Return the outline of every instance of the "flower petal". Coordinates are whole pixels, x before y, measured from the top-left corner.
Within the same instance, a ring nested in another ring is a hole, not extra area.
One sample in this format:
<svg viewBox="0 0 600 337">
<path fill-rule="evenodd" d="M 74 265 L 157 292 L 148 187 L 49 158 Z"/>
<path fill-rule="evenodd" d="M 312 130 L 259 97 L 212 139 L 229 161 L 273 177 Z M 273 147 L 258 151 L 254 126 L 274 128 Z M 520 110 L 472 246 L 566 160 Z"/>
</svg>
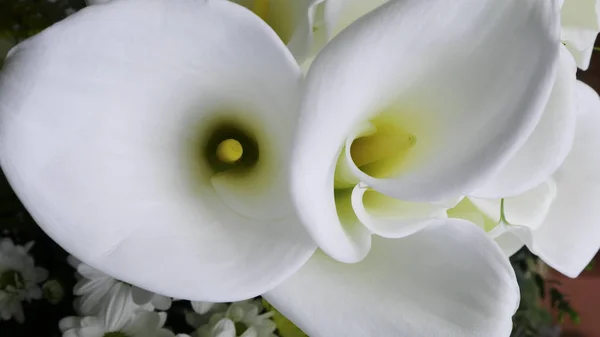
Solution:
<svg viewBox="0 0 600 337">
<path fill-rule="evenodd" d="M 299 66 L 274 32 L 257 17 L 239 6 L 226 1 L 121 0 L 86 8 L 15 48 L 3 70 L 0 82 L 0 160 L 4 171 L 19 196 L 34 218 L 51 237 L 73 255 L 102 272 L 153 292 L 184 299 L 215 301 L 232 301 L 256 296 L 270 289 L 298 269 L 313 253 L 314 245 L 289 206 L 289 213 L 274 220 L 248 219 L 231 203 L 217 194 L 198 158 L 197 135 L 211 126 L 212 119 L 239 122 L 264 140 L 273 164 L 286 162 L 296 117 L 296 109 L 302 76 Z M 264 201 L 260 215 L 279 211 L 269 202 L 278 198 L 284 206 L 289 195 L 254 195 Z M 232 193 L 235 197 L 248 198 L 253 196 Z M 228 115 L 233 109 L 240 115 Z M 268 182 L 277 186 L 277 179 Z"/>
<path fill-rule="evenodd" d="M 194 311 L 199 314 L 205 314 L 212 309 L 215 304 L 216 303 L 209 302 L 195 301 L 191 301 L 191 305 Z"/>
<path fill-rule="evenodd" d="M 440 219 L 447 218 L 446 207 L 430 203 L 421 203 L 409 202 L 392 198 L 375 191 L 359 184 L 354 189 L 352 193 L 352 205 L 355 213 L 360 222 L 374 234 L 387 238 L 401 238 L 412 234 L 424 228 L 428 225 Z"/>
<path fill-rule="evenodd" d="M 413 337 L 450 336 L 462 337 L 477 336 L 508 336 L 512 327 L 511 316 L 515 312 L 519 298 L 518 287 L 512 267 L 497 246 L 476 226 L 463 220 L 449 219 L 445 224 L 430 226 L 415 234 L 401 239 L 393 240 L 374 237 L 372 250 L 364 260 L 355 264 L 344 264 L 335 261 L 318 251 L 300 271 L 264 296 L 278 310 L 311 336 L 346 336 L 350 337 L 377 336 L 409 336 Z"/>
<path fill-rule="evenodd" d="M 555 181 L 551 178 L 534 188 L 520 195 L 513 197 L 504 199 L 504 213 L 506 221 L 513 225 L 524 226 L 531 229 L 535 229 L 541 225 L 547 217 L 550 210 L 557 195 L 557 190 Z M 488 217 L 497 223 L 500 219 L 501 199 L 488 199 L 468 198 L 474 205 Z"/>
<path fill-rule="evenodd" d="M 576 88 L 577 110 L 578 114 L 598 113 L 598 107 L 600 107 L 600 97 L 593 88 L 584 83 L 580 81 L 576 81 Z"/>
<path fill-rule="evenodd" d="M 494 239 L 496 242 L 508 258 L 520 250 L 525 244 L 522 239 L 518 235 L 518 234 L 511 230 L 507 230 Z"/>
<path fill-rule="evenodd" d="M 561 9 L 561 24 L 562 28 L 561 37 L 567 48 L 572 52 L 578 67 L 587 71 L 590 61 L 594 43 L 600 29 L 600 3 L 596 0 L 565 0 Z"/>
<path fill-rule="evenodd" d="M 544 223 L 533 232 L 533 244 L 532 251 L 553 268 L 570 277 L 577 277 L 594 256 L 600 247 L 600 208 L 597 203 L 600 198 L 600 159 L 597 155 L 600 151 L 600 134 L 598 130 L 600 126 L 600 100 L 596 100 L 580 102 L 580 111 L 585 111 L 578 116 L 575 140 L 573 148 L 559 170 L 554 176 L 557 187 L 557 196 Z M 592 106 L 585 106 L 585 102 L 592 102 Z"/>
<path fill-rule="evenodd" d="M 324 13 L 324 22 L 327 35 L 331 38 L 335 36 L 359 18 L 387 2 L 389 0 L 328 0 L 325 2 Z"/>
<path fill-rule="evenodd" d="M 158 310 L 168 310 L 171 306 L 172 302 L 171 298 L 166 296 L 155 294 L 153 298 L 152 299 L 151 304 Z"/>
<path fill-rule="evenodd" d="M 132 299 L 136 305 L 144 305 L 150 302 L 154 296 L 154 293 L 148 291 L 144 289 L 134 286 L 132 286 L 131 293 Z"/>
<path fill-rule="evenodd" d="M 572 147 L 575 131 L 575 124 L 577 116 L 577 106 L 575 96 L 576 66 L 571 55 L 565 47 L 561 46 L 558 71 L 554 86 L 545 110 L 539 123 L 527 141 L 502 169 L 498 174 L 476 191 L 470 195 L 483 198 L 502 198 L 518 195 L 534 188 L 550 177 L 562 163 Z"/>
<path fill-rule="evenodd" d="M 401 173 L 390 178 L 375 179 L 354 166 L 355 174 L 372 188 L 387 195 L 409 201 L 439 201 L 469 192 L 494 174 L 521 146 L 537 124 L 550 92 L 559 47 L 558 30 L 558 10 L 556 1 L 511 0 L 507 1 L 433 1 L 408 0 L 387 2 L 347 28 L 326 46 L 312 65 L 308 75 L 292 162 L 292 191 L 295 203 L 303 222 L 319 246 L 336 259 L 348 262 L 356 261 L 352 247 L 327 247 L 330 241 L 344 241 L 344 232 L 333 228 L 341 226 L 334 211 L 333 184 L 336 163 L 347 138 L 364 122 L 382 112 L 390 113 L 401 124 L 406 124 L 416 136 L 416 142 Z"/>
<path fill-rule="evenodd" d="M 105 326 L 108 331 L 116 331 L 122 328 L 133 316 L 134 312 L 137 307 L 131 297 L 131 286 L 125 284 L 121 282 L 117 282 L 111 291 L 112 295 L 105 310 L 106 310 L 104 317 Z"/>
</svg>

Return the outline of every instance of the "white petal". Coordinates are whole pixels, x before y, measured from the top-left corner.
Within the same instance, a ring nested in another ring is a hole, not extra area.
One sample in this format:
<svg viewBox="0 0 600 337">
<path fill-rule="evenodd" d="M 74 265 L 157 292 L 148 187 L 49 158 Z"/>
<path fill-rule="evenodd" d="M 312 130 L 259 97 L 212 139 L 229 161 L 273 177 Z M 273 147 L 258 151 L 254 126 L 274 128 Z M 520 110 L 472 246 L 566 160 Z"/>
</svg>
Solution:
<svg viewBox="0 0 600 337">
<path fill-rule="evenodd" d="M 116 331 L 123 327 L 124 324 L 131 319 L 136 307 L 131 296 L 131 286 L 119 282 L 113 286 L 112 296 L 111 297 L 107 307 L 105 308 L 106 312 L 104 317 L 105 325 L 108 331 Z"/>
<path fill-rule="evenodd" d="M 512 231 L 508 230 L 495 238 L 496 243 L 497 243 L 507 257 L 511 256 L 521 249 L 525 244 L 521 238 Z"/>
<path fill-rule="evenodd" d="M 559 48 L 558 31 L 558 9 L 554 1 L 511 0 L 507 1 L 433 1 L 408 0 L 390 2 L 381 6 L 347 28 L 323 49 L 309 71 L 292 161 L 292 192 L 299 213 L 316 243 L 334 258 L 348 262 L 355 261 L 354 247 L 326 247 L 331 242 L 345 241 L 345 234 L 334 211 L 333 184 L 335 165 L 346 140 L 359 125 L 381 112 L 391 113 L 398 123 L 407 126 L 417 139 L 400 174 L 389 178 L 376 179 L 353 167 L 360 180 L 379 192 L 408 201 L 439 201 L 469 192 L 495 173 L 525 141 L 539 120 L 550 91 Z"/>
<path fill-rule="evenodd" d="M 144 289 L 134 286 L 132 286 L 131 294 L 132 296 L 132 300 L 138 305 L 142 305 L 146 304 L 150 302 L 154 296 L 154 293 L 148 291 Z"/>
<path fill-rule="evenodd" d="M 573 54 L 579 67 L 585 71 L 588 67 L 591 56 L 591 52 L 598 33 L 600 30 L 600 3 L 596 0 L 565 0 L 561 9 L 561 25 L 562 27 L 561 38 L 566 45 Z"/>
<path fill-rule="evenodd" d="M 576 88 L 577 110 L 578 114 L 598 113 L 598 107 L 600 107 L 600 98 L 594 89 L 589 86 L 581 81 L 576 81 Z"/>
<path fill-rule="evenodd" d="M 212 328 L 211 333 L 212 331 L 212 336 L 217 337 L 235 337 L 236 335 L 236 331 L 234 323 L 230 319 L 224 318 L 223 318 Z"/>
<path fill-rule="evenodd" d="M 64 318 L 59 321 L 59 329 L 63 332 L 67 330 L 79 327 L 80 321 L 82 320 L 78 317 L 74 316 L 70 316 Z"/>
<path fill-rule="evenodd" d="M 587 48 L 581 50 L 577 49 L 568 43 L 565 45 L 572 55 L 578 67 L 583 70 L 588 70 L 590 64 L 594 49 L 593 45 Z"/>
<path fill-rule="evenodd" d="M 600 198 L 600 135 L 600 105 L 597 98 L 591 106 L 581 107 L 581 111 L 589 111 L 578 116 L 575 142 L 572 150 L 559 170 L 554 176 L 557 187 L 557 196 L 544 223 L 533 233 L 534 244 L 531 250 L 553 268 L 570 277 L 577 277 L 594 256 L 600 247 L 600 208 L 597 203 Z"/>
<path fill-rule="evenodd" d="M 572 57 L 565 47 L 561 46 L 558 72 L 550 98 L 540 121 L 527 141 L 503 168 L 498 174 L 476 191 L 470 195 L 483 198 L 500 198 L 518 195 L 534 188 L 550 177 L 562 163 L 570 150 L 574 140 L 577 105 L 575 97 L 576 67 Z"/>
<path fill-rule="evenodd" d="M 199 314 L 205 314 L 213 307 L 215 303 L 209 302 L 195 301 L 191 301 L 191 305 L 194 311 Z"/>
<path fill-rule="evenodd" d="M 197 162 L 196 134 L 211 125 L 211 120 L 233 118 L 225 112 L 242 111 L 234 119 L 261 137 L 265 147 L 264 158 L 284 172 L 296 118 L 296 108 L 302 76 L 298 65 L 274 32 L 252 13 L 227 1 L 120 0 L 86 8 L 17 47 L 5 66 L 0 83 L 0 158 L 3 169 L 17 193 L 32 215 L 48 234 L 69 252 L 88 264 L 110 275 L 154 292 L 178 298 L 214 301 L 232 301 L 255 296 L 273 287 L 300 267 L 314 251 L 314 245 L 296 218 L 286 195 L 229 194 L 234 200 L 220 198 Z M 247 219 L 236 206 L 243 198 L 261 199 L 260 219 Z M 285 191 L 280 179 L 272 179 L 261 191 Z M 289 213 L 274 220 L 264 221 L 264 217 L 287 208 Z"/>
<path fill-rule="evenodd" d="M 388 238 L 399 238 L 410 235 L 424 228 L 438 219 L 443 219 L 447 217 L 446 211 L 446 207 L 441 206 L 429 203 L 419 203 L 403 201 L 389 197 L 359 184 L 354 189 L 352 195 L 352 205 L 358 219 L 374 234 Z"/>
<path fill-rule="evenodd" d="M 172 302 L 171 298 L 166 296 L 155 294 L 154 293 L 154 297 L 152 299 L 151 304 L 158 310 L 168 310 L 171 306 Z"/>
<path fill-rule="evenodd" d="M 476 226 L 463 220 L 452 219 L 442 225 L 433 225 L 411 236 L 394 240 L 374 238 L 372 252 L 362 261 L 355 264 L 345 264 L 334 261 L 320 252 L 316 253 L 302 269 L 275 289 L 265 294 L 265 298 L 287 317 L 312 337 L 329 336 L 362 337 L 367 336 L 406 336 L 417 337 L 446 336 L 466 337 L 473 336 L 500 337 L 508 336 L 512 327 L 511 317 L 516 309 L 519 299 L 518 286 L 511 266 L 497 246 Z"/>
<path fill-rule="evenodd" d="M 332 37 L 340 33 L 344 29 L 359 18 L 385 3 L 389 0 L 327 0 L 325 3 L 324 13 L 325 17 L 325 26 L 328 36 Z"/>
<path fill-rule="evenodd" d="M 520 195 L 513 197 L 504 199 L 504 213 L 507 222 L 513 225 L 524 226 L 533 229 L 539 227 L 547 217 L 557 194 L 556 182 L 551 178 L 534 188 Z M 487 216 L 497 223 L 500 219 L 501 199 L 488 199 L 468 198 L 475 205 Z"/>
<path fill-rule="evenodd" d="M 319 43 L 315 41 L 314 32 L 313 32 L 317 7 L 318 5 L 327 0 L 297 0 L 293 1 L 285 0 L 275 0 L 271 2 L 278 2 L 286 4 L 288 7 L 292 7 L 291 12 L 294 18 L 296 25 L 294 32 L 287 44 L 288 47 L 299 63 L 303 62 L 312 54 L 316 54 L 321 48 L 325 41 Z"/>
</svg>

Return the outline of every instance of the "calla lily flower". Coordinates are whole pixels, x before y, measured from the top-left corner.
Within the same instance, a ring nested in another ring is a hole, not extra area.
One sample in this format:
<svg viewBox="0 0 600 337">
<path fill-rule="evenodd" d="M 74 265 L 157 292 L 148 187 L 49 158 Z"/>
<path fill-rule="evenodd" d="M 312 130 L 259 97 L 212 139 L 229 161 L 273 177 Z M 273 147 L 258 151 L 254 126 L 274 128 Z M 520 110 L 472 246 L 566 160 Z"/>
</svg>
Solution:
<svg viewBox="0 0 600 337">
<path fill-rule="evenodd" d="M 575 66 L 568 52 L 563 51 L 560 68 L 551 98 L 540 123 L 530 138 L 499 176 L 493 179 L 488 185 L 493 186 L 508 182 L 507 177 L 523 170 L 535 177 L 536 185 L 516 195 L 510 194 L 503 198 L 485 198 L 467 197 L 455 208 L 449 211 L 449 215 L 477 222 L 494 237 L 508 257 L 525 245 L 551 267 L 570 277 L 577 277 L 584 269 L 600 248 L 600 213 L 596 204 L 600 197 L 600 164 L 595 156 L 600 150 L 600 139 L 597 130 L 600 125 L 600 99 L 595 91 L 584 83 L 575 80 Z M 530 165 L 537 160 L 547 165 Z M 553 156 L 555 160 L 547 160 Z"/>
<path fill-rule="evenodd" d="M 153 292 L 177 298 L 215 302 L 242 300 L 265 293 L 297 270 L 312 254 L 316 248 L 296 216 L 287 186 L 287 171 L 303 73 L 277 35 L 255 15 L 235 4 L 222 1 L 119 0 L 84 9 L 14 48 L 8 57 L 0 78 L 0 163 L 13 188 L 36 221 L 59 244 L 84 263 L 111 276 Z"/>
<path fill-rule="evenodd" d="M 309 70 L 292 163 L 292 195 L 305 225 L 321 249 L 337 260 L 350 263 L 362 260 L 370 249 L 371 234 L 377 226 L 381 236 L 395 238 L 411 234 L 425 226 L 408 220 L 408 228 L 390 228 L 389 220 L 435 218 L 457 196 L 470 192 L 494 176 L 524 143 L 539 122 L 552 88 L 560 44 L 559 35 L 558 5 L 554 2 L 526 1 L 482 2 L 476 5 L 471 2 L 428 2 L 418 6 L 411 1 L 392 1 L 368 14 L 337 36 L 319 55 Z M 365 185 L 372 190 L 363 194 Z M 412 210 L 417 214 L 408 214 L 403 210 Z M 343 212 L 349 208 L 357 213 Z"/>
<path fill-rule="evenodd" d="M 556 2 L 528 1 L 479 2 L 465 1 L 393 1 L 376 9 L 343 31 L 327 45 L 317 57 L 308 71 L 292 162 L 292 195 L 303 222 L 321 249 L 294 275 L 264 296 L 279 310 L 311 335 L 502 336 L 509 335 L 512 324 L 509 319 L 518 301 L 512 270 L 471 222 L 448 219 L 443 212 L 459 201 L 455 196 L 475 189 L 496 175 L 524 144 L 540 121 L 553 87 L 559 55 L 559 8 Z M 459 261 L 471 261 L 476 255 L 478 260 L 471 268 L 461 268 Z M 460 269 L 460 281 L 445 278 Z M 461 313 L 457 314 L 451 307 L 460 302 Z M 359 313 L 352 303 L 363 303 Z M 469 293 L 473 300 L 457 295 Z M 479 277 L 472 273 L 480 267 Z"/>
<path fill-rule="evenodd" d="M 509 336 L 519 296 L 514 272 L 499 246 L 472 222 L 449 218 L 441 211 L 497 173 L 523 145 L 539 122 L 553 85 L 559 49 L 559 11 L 557 1 L 517 0 L 395 1 L 384 4 L 340 32 L 315 59 L 304 84 L 300 67 L 278 34 L 251 12 L 231 2 L 210 0 L 120 0 L 86 8 L 13 49 L 0 78 L 0 164 L 19 197 L 42 228 L 67 251 L 97 270 L 152 292 L 184 299 L 215 302 L 234 301 L 261 294 L 310 336 L 447 336 L 452 337 Z M 410 228 L 397 230 L 392 221 Z"/>
<path fill-rule="evenodd" d="M 561 38 L 575 59 L 578 67 L 583 70 L 587 70 L 589 66 L 596 38 L 600 30 L 600 1 L 596 0 L 562 0 L 561 14 L 562 28 Z"/>
</svg>

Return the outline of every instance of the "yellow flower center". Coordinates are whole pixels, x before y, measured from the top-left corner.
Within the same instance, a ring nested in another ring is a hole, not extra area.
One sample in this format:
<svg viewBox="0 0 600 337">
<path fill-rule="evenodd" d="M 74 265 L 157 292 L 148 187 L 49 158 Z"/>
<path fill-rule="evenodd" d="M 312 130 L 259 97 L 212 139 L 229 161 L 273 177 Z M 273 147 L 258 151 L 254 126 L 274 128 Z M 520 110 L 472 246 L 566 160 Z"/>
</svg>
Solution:
<svg viewBox="0 0 600 337">
<path fill-rule="evenodd" d="M 222 141 L 217 147 L 216 151 L 216 155 L 219 160 L 224 163 L 232 164 L 240 160 L 243 154 L 243 147 L 239 141 L 230 138 Z"/>
</svg>

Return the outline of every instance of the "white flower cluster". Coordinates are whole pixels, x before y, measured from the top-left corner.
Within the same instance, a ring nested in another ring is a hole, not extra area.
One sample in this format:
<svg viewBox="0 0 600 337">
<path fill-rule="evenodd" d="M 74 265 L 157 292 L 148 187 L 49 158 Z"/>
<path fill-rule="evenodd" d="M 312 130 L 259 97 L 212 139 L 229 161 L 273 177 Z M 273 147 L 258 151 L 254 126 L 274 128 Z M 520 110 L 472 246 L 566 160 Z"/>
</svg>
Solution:
<svg viewBox="0 0 600 337">
<path fill-rule="evenodd" d="M 164 327 L 167 317 L 167 312 L 155 312 L 154 310 L 168 310 L 172 302 L 171 298 L 151 292 L 118 280 L 87 265 L 70 256 L 67 261 L 77 270 L 76 277 L 78 281 L 73 290 L 74 294 L 78 296 L 74 303 L 75 309 L 81 317 L 66 317 L 58 324 L 65 337 L 103 337 L 108 335 L 115 337 L 175 337 L 174 333 Z M 261 314 L 263 308 L 259 300 L 248 300 L 229 304 L 202 302 L 191 302 L 193 312 L 187 313 L 186 320 L 195 330 L 192 337 L 272 337 L 277 325 L 270 319 L 272 313 Z M 177 337 L 191 337 L 187 334 L 178 334 Z"/>
<path fill-rule="evenodd" d="M 13 317 L 17 322 L 23 323 L 25 319 L 23 311 L 22 302 L 42 298 L 42 292 L 39 283 L 44 281 L 48 275 L 47 270 L 35 266 L 34 259 L 29 253 L 34 243 L 29 241 L 25 246 L 15 245 L 11 239 L 5 238 L 0 240 L 0 320 L 9 320 Z"/>
<path fill-rule="evenodd" d="M 113 278 L 79 261 L 70 255 L 68 261 L 77 271 L 75 276 L 78 280 L 73 290 L 74 294 L 78 296 L 74 302 L 75 311 L 82 317 L 66 317 L 58 324 L 65 337 L 77 336 L 86 337 L 101 337 L 107 334 L 117 337 L 174 337 L 173 333 L 163 327 L 167 317 L 166 313 L 162 312 L 158 313 L 153 310 L 167 310 L 171 305 L 171 298 L 153 293 Z"/>
<path fill-rule="evenodd" d="M 204 302 L 191 302 L 194 312 L 186 314 L 186 319 L 187 323 L 196 329 L 191 337 L 275 337 L 276 324 L 271 319 L 273 312 L 262 313 L 263 307 L 259 300 L 247 300 L 233 303 L 229 305 L 219 304 L 215 304 Z"/>
</svg>

